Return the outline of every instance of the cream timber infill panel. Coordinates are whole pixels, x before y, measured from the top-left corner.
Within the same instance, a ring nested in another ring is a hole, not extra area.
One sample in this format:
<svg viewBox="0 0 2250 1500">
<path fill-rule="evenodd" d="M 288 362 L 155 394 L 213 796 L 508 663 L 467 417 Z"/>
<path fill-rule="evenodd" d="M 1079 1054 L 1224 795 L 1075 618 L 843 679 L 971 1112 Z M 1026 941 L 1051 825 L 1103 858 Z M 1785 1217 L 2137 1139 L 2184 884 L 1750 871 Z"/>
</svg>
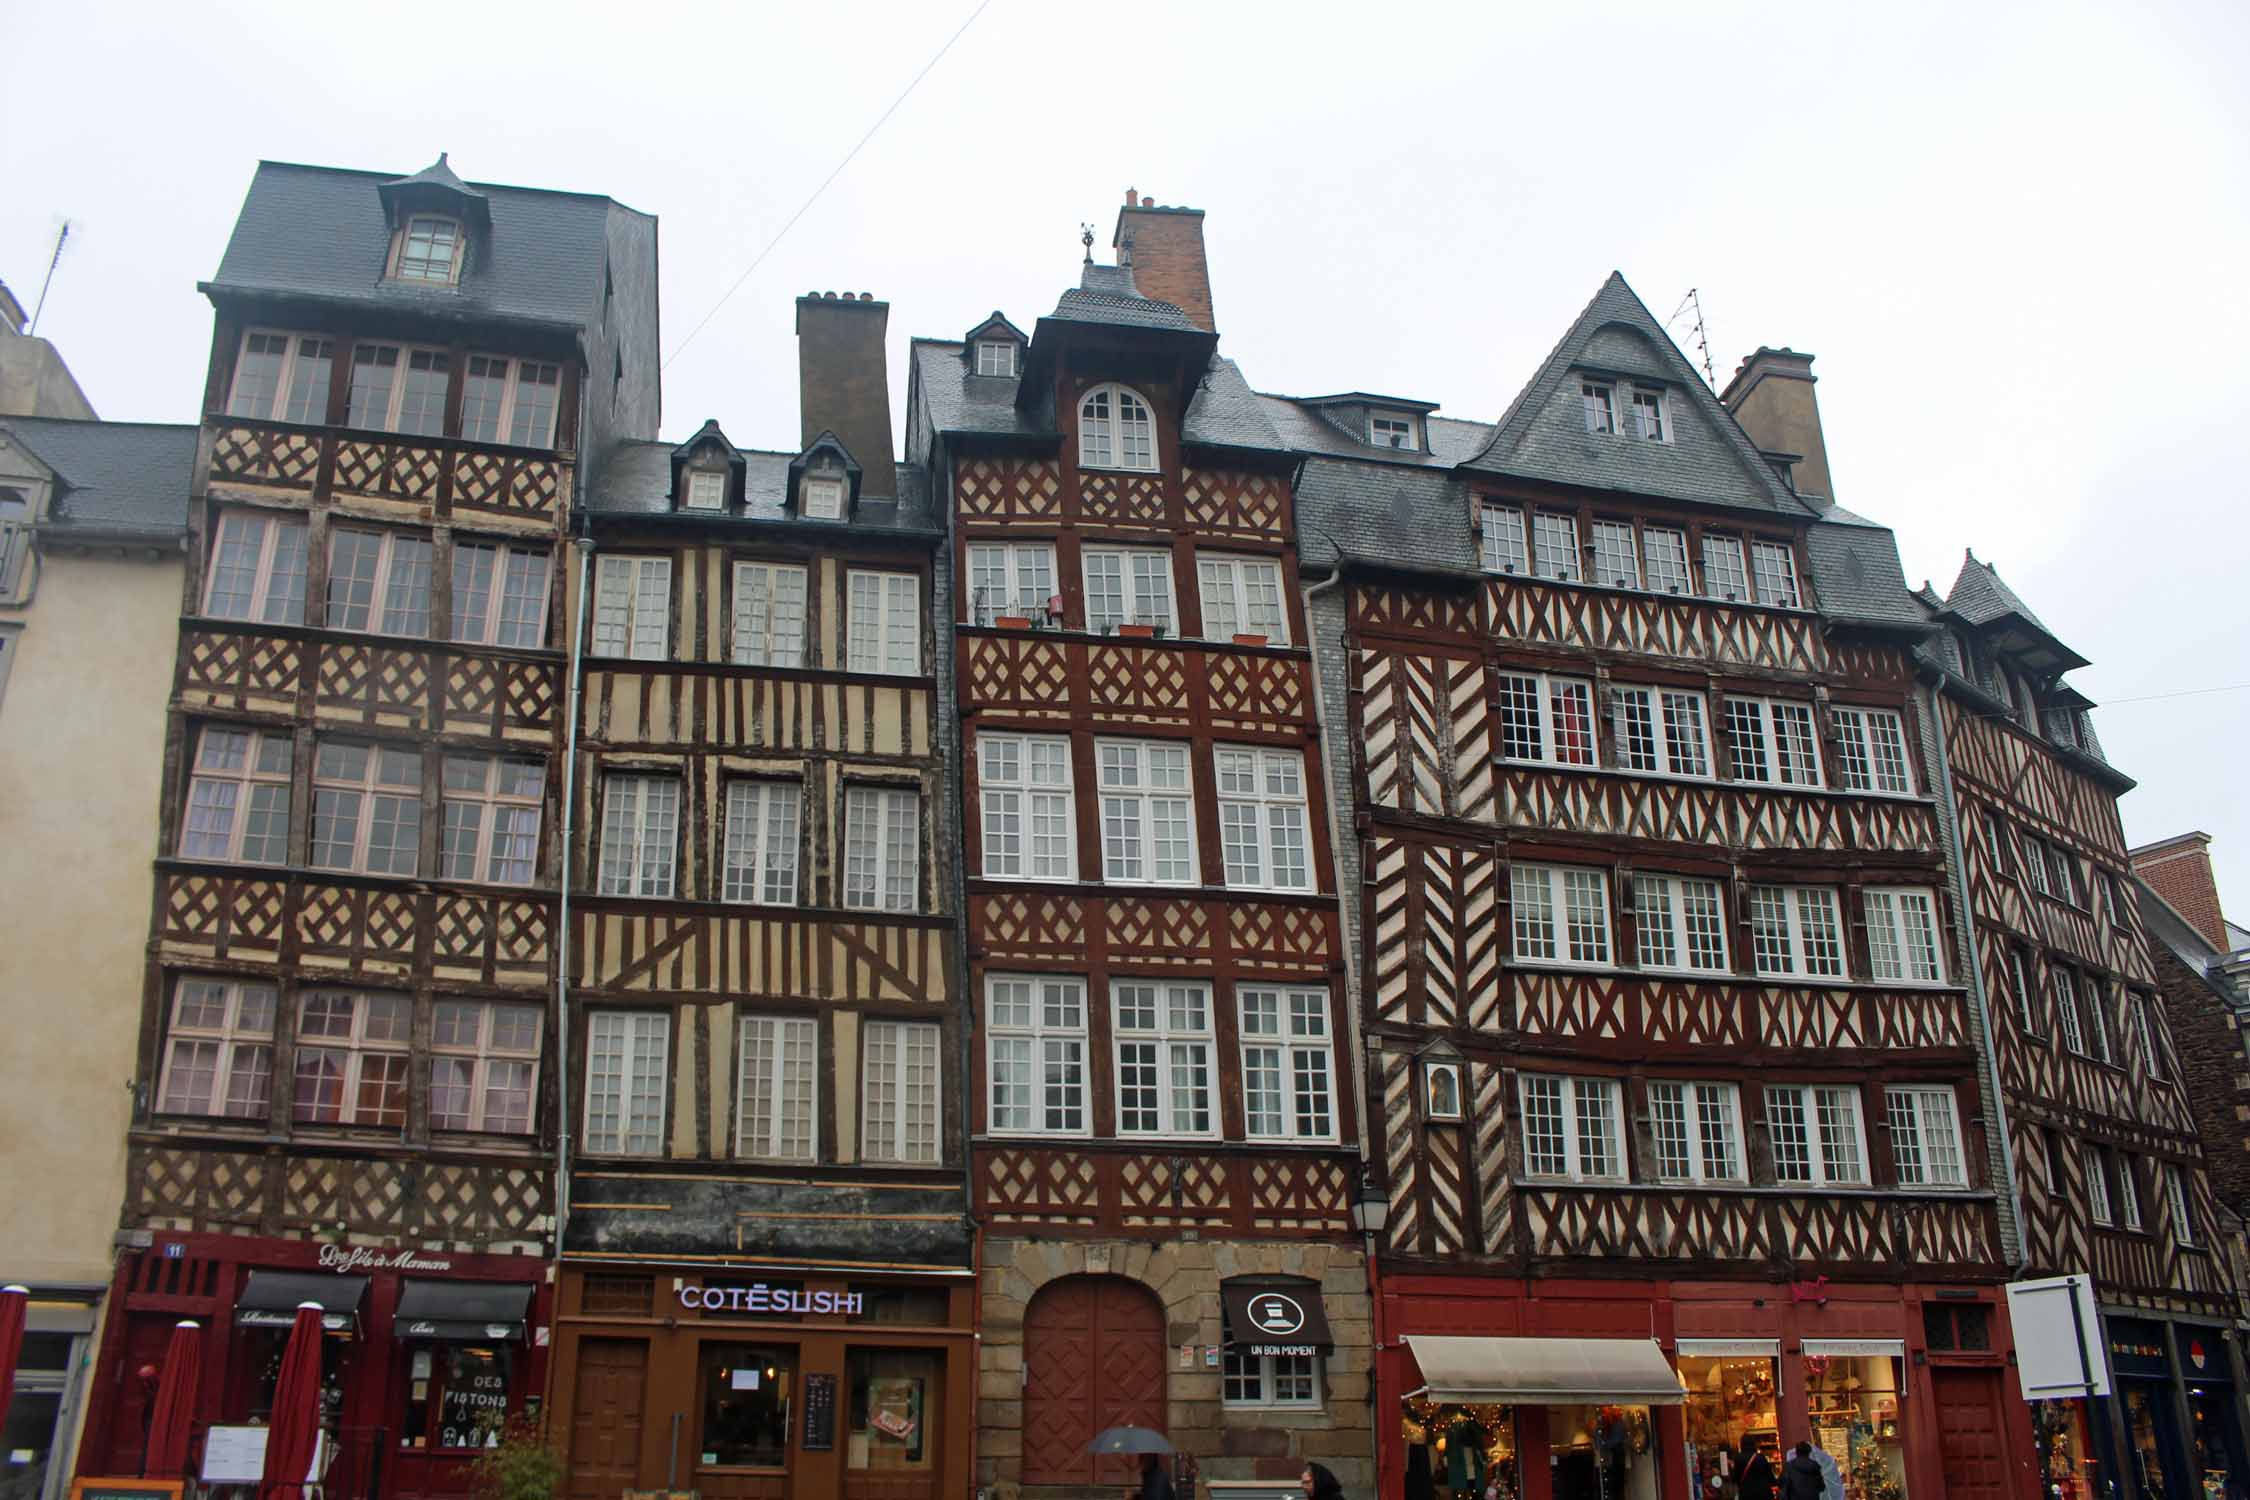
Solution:
<svg viewBox="0 0 2250 1500">
<path fill-rule="evenodd" d="M 447 439 L 398 434 L 306 430 L 274 424 L 229 420 L 207 430 L 210 456 L 204 475 L 210 497 L 302 505 L 341 504 L 361 513 L 405 522 L 472 514 L 480 526 L 552 535 L 561 522 L 574 489 L 570 459 Z"/>
<path fill-rule="evenodd" d="M 315 628 L 198 621 L 181 626 L 175 697 L 180 706 L 194 712 L 291 716 L 329 727 L 459 736 L 543 747 L 554 740 L 561 702 L 563 663 L 548 654 L 516 654 L 438 642 L 401 642 Z"/>
<path fill-rule="evenodd" d="M 798 675 L 745 668 L 724 672 L 698 670 L 694 664 L 642 663 L 612 666 L 590 663 L 583 674 L 584 733 L 591 739 L 620 748 L 728 746 L 751 752 L 828 754 L 921 761 L 933 756 L 935 697 L 927 685 L 812 680 Z"/>
<path fill-rule="evenodd" d="M 211 1149 L 166 1145 L 135 1145 L 127 1155 L 125 1225 L 163 1232 L 240 1232 L 304 1239 L 332 1237 L 340 1224 L 350 1234 L 492 1253 L 545 1254 L 552 1225 L 545 1163 L 444 1162 L 419 1153 L 411 1159 L 292 1155 L 279 1148 Z"/>
<path fill-rule="evenodd" d="M 1545 581 L 1495 577 L 1486 580 L 1483 629 L 1512 645 L 1631 654 L 1693 663 L 1700 668 L 1712 664 L 1777 672 L 1828 675 L 1835 671 L 1819 617 L 1806 612 L 1550 583 Z"/>
<path fill-rule="evenodd" d="M 612 994 L 783 996 L 838 1002 L 866 1001 L 929 1005 L 934 1015 L 948 1004 L 950 965 L 946 958 L 946 925 L 863 922 L 836 917 L 780 915 L 767 908 L 754 915 L 728 915 L 723 908 L 683 907 L 668 913 L 600 909 L 607 903 L 592 898 L 573 913 L 573 966 L 582 987 Z"/>
<path fill-rule="evenodd" d="M 1728 847 L 1756 853 L 1810 851 L 1839 855 L 1871 851 L 1937 857 L 1935 806 L 1927 801 L 1819 790 L 1776 790 L 1757 785 L 1642 778 L 1623 773 L 1508 764 L 1499 770 L 1495 820 L 1506 826 Z"/>
<path fill-rule="evenodd" d="M 1488 678 L 1481 658 L 1361 649 L 1354 657 L 1354 689 L 1359 705 L 1360 753 L 1364 765 L 1368 799 L 1377 806 L 1427 815 L 1477 819 L 1492 817 L 1494 787 L 1492 765 L 1493 742 Z"/>
</svg>

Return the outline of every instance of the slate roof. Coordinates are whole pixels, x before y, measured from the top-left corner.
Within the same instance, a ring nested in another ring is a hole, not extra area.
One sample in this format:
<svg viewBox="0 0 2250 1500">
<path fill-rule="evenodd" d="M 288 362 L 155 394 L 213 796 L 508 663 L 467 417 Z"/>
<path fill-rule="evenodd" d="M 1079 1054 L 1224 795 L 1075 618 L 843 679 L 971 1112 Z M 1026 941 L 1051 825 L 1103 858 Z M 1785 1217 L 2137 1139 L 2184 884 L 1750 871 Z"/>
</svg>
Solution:
<svg viewBox="0 0 2250 1500">
<path fill-rule="evenodd" d="M 613 444 L 596 463 L 586 490 L 586 511 L 593 516 L 625 518 L 687 515 L 700 524 L 744 521 L 782 527 L 810 535 L 878 529 L 904 534 L 918 540 L 941 537 L 945 521 L 929 507 L 925 475 L 920 468 L 902 463 L 898 467 L 900 495 L 895 501 L 860 500 L 848 522 L 803 520 L 784 509 L 789 468 L 797 453 L 743 449 L 745 508 L 725 512 L 677 513 L 671 499 L 673 457 L 681 445 L 669 441 L 625 439 Z"/>
<path fill-rule="evenodd" d="M 1281 442 L 1292 451 L 1415 467 L 1449 469 L 1472 457 L 1486 445 L 1494 429 L 1492 425 L 1430 415 L 1423 418 L 1431 452 L 1427 453 L 1362 442 L 1318 414 L 1318 400 L 1260 392 L 1256 398 Z"/>
<path fill-rule="evenodd" d="M 1016 405 L 1020 378 L 974 375 L 964 359 L 962 342 L 916 338 L 909 349 L 925 413 L 939 433 L 1013 436 L 1053 439 L 1060 434 L 1050 406 L 1027 412 Z M 1183 425 L 1183 439 L 1190 444 L 1283 451 L 1288 446 L 1274 428 L 1263 399 L 1253 391 L 1234 361 L 1214 356 L 1190 401 Z"/>
<path fill-rule="evenodd" d="M 2011 615 L 2050 635 L 2043 623 L 1988 564 L 1976 559 L 1973 552 L 1965 552 L 1964 562 L 1947 598 L 1947 607 L 1970 624 L 1981 625 Z"/>
<path fill-rule="evenodd" d="M 1301 564 L 1309 570 L 1324 571 L 1343 558 L 1354 561 L 1392 563 L 1416 568 L 1467 573 L 1480 566 L 1469 522 L 1467 488 L 1457 477 L 1429 466 L 1311 457 L 1302 464 L 1295 494 Z"/>
<path fill-rule="evenodd" d="M 1893 530 L 1840 507 L 1831 507 L 1806 530 L 1806 551 L 1815 595 L 1823 615 L 1843 622 L 1922 631 L 1929 629 L 1928 615 L 1907 587 Z"/>
<path fill-rule="evenodd" d="M 199 431 L 192 425 L 86 421 L 9 416 L 0 418 L 0 426 L 59 476 L 56 499 L 43 525 L 62 531 L 93 533 L 103 531 L 185 533 L 188 501 Z"/>
<path fill-rule="evenodd" d="M 1065 290 L 1049 319 L 1058 321 L 1138 328 L 1166 329 L 1198 334 L 1203 333 L 1176 304 L 1142 296 L 1134 283 L 1129 267 L 1088 263 L 1083 264 L 1080 287 Z"/>
</svg>

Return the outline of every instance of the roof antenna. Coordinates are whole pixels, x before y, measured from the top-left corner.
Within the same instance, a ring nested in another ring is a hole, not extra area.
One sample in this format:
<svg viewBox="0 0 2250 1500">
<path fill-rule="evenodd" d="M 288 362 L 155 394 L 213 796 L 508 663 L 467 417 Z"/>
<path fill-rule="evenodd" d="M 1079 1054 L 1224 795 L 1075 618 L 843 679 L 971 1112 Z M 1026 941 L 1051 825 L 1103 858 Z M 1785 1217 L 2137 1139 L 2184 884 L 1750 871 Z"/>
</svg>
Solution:
<svg viewBox="0 0 2250 1500">
<path fill-rule="evenodd" d="M 1082 222 L 1082 231 L 1081 240 L 1084 247 L 1084 264 L 1092 265 L 1091 249 L 1094 242 L 1093 226 L 1089 223 Z"/>
<path fill-rule="evenodd" d="M 1715 391 L 1716 383 L 1709 350 L 1707 330 L 1697 288 L 1691 287 L 1666 325 L 1668 333 L 1673 324 L 1678 322 L 1683 312 L 1693 309 L 1692 335 L 1708 385 Z"/>
<path fill-rule="evenodd" d="M 35 335 L 39 321 L 59 260 L 71 231 L 71 221 L 64 219 L 61 224 L 51 259 L 37 299 L 27 335 Z"/>
</svg>

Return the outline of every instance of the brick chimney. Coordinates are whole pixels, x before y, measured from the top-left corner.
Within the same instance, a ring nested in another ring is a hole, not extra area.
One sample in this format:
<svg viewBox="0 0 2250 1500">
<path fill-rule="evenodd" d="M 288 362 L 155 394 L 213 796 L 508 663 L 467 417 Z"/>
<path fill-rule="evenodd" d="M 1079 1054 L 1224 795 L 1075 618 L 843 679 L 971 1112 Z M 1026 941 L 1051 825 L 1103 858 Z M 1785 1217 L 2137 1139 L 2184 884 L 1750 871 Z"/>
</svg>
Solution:
<svg viewBox="0 0 2250 1500">
<path fill-rule="evenodd" d="M 1203 210 L 1162 205 L 1128 187 L 1112 238 L 1119 264 L 1131 265 L 1136 286 L 1143 296 L 1178 305 L 1198 328 L 1215 333 L 1210 282 L 1203 236 Z"/>
<path fill-rule="evenodd" d="M 2194 831 L 2127 851 L 2134 873 L 2158 893 L 2220 954 L 2230 951 L 2208 846 L 2212 838 L 2206 833 Z"/>
<path fill-rule="evenodd" d="M 799 339 L 801 446 L 808 446 L 824 431 L 833 431 L 862 468 L 861 498 L 889 500 L 897 496 L 894 441 L 890 413 L 885 350 L 888 304 L 867 294 L 825 292 L 805 294 L 796 301 L 796 331 Z"/>
<path fill-rule="evenodd" d="M 1791 459 L 1789 481 L 1799 495 L 1823 509 L 1835 502 L 1811 369 L 1813 355 L 1761 346 L 1741 363 L 1720 397 L 1759 449 Z"/>
</svg>

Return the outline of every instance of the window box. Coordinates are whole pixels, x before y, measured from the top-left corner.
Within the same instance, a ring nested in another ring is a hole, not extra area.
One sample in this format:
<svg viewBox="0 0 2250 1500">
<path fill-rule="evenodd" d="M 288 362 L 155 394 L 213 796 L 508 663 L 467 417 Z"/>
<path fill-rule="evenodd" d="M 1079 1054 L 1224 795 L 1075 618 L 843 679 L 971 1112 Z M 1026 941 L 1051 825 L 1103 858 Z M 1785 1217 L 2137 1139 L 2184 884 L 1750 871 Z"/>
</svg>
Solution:
<svg viewBox="0 0 2250 1500">
<path fill-rule="evenodd" d="M 1120 637 L 1136 639 L 1155 639 L 1161 635 L 1161 627 L 1147 624 L 1123 623 L 1115 626 L 1115 633 Z"/>
<path fill-rule="evenodd" d="M 994 622 L 997 627 L 1004 629 L 1014 629 L 1021 630 L 1031 628 L 1032 622 L 1030 616 L 1009 614 L 997 616 Z"/>
<path fill-rule="evenodd" d="M 1247 632 L 1238 632 L 1232 637 L 1234 644 L 1247 647 L 1263 647 L 1267 645 L 1269 639 L 1267 635 L 1261 633 Z"/>
</svg>

